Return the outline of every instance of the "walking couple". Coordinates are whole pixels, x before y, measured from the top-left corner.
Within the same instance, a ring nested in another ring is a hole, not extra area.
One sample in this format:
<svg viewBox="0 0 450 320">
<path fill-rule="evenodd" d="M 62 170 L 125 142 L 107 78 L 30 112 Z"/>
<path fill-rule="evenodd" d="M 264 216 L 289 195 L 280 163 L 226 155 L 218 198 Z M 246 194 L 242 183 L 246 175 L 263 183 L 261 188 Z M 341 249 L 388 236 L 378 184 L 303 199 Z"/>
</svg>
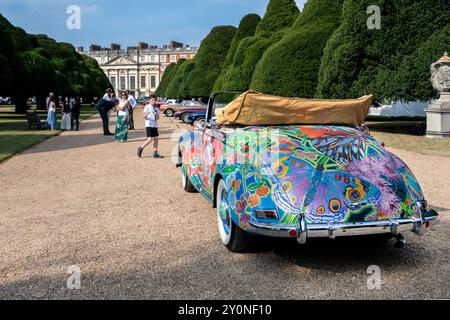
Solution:
<svg viewBox="0 0 450 320">
<path fill-rule="evenodd" d="M 140 159 L 143 153 L 144 149 L 148 146 L 153 142 L 153 158 L 162 158 L 158 152 L 159 135 L 158 126 L 158 122 L 160 115 L 160 111 L 156 104 L 156 97 L 152 95 L 150 98 L 149 104 L 144 108 L 143 115 L 145 122 L 146 131 L 147 139 L 142 146 L 138 148 L 137 154 Z"/>
</svg>

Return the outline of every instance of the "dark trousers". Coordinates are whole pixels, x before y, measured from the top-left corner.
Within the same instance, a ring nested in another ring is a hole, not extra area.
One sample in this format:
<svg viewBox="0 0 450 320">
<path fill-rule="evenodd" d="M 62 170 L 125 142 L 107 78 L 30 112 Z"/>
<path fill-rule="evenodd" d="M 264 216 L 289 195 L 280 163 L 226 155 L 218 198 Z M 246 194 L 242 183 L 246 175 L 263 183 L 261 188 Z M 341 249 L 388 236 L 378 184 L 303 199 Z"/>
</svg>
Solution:
<svg viewBox="0 0 450 320">
<path fill-rule="evenodd" d="M 104 135 L 110 135 L 111 133 L 109 131 L 109 126 L 108 113 L 106 112 L 100 112 L 101 119 L 102 119 Z"/>
<path fill-rule="evenodd" d="M 134 130 L 134 125 L 133 108 L 131 107 L 128 108 L 129 112 L 129 118 L 128 122 L 129 130 Z"/>
<path fill-rule="evenodd" d="M 79 116 L 81 115 L 77 114 L 72 114 L 71 121 L 71 130 L 75 130 L 78 131 L 79 129 Z M 74 127 L 74 122 L 76 123 L 76 127 Z"/>
</svg>

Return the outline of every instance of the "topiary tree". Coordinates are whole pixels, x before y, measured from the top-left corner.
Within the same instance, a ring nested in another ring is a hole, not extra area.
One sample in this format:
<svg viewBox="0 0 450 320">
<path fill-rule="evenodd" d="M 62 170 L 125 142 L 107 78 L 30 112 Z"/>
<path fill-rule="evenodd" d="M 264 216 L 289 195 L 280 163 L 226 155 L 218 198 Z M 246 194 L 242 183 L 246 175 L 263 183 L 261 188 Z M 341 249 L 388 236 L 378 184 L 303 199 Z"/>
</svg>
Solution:
<svg viewBox="0 0 450 320">
<path fill-rule="evenodd" d="M 14 47 L 13 40 L 9 31 L 10 25 L 8 21 L 0 14 L 0 64 L 1 68 L 0 77 L 0 95 L 6 95 L 10 92 L 11 84 L 13 80 L 13 65 L 10 65 L 10 63 L 14 54 Z"/>
<path fill-rule="evenodd" d="M 309 0 L 306 4 L 304 9 L 292 27 L 285 34 L 282 39 L 271 46 L 266 51 L 258 63 L 254 73 L 250 87 L 256 90 L 270 94 L 292 97 L 296 96 L 309 98 L 314 96 L 317 88 L 319 68 L 325 45 L 332 33 L 338 28 L 343 0 Z"/>
<path fill-rule="evenodd" d="M 380 75 L 377 80 L 382 83 L 377 84 L 387 96 L 400 100 L 414 101 L 415 100 L 425 101 L 431 98 L 437 98 L 437 93 L 432 86 L 430 79 L 430 68 L 431 64 L 439 59 L 445 52 L 450 52 L 450 24 L 445 27 L 436 31 L 410 55 L 405 57 L 400 63 L 397 70 L 390 70 L 386 73 L 385 80 Z M 387 88 L 382 88 L 384 84 Z"/>
<path fill-rule="evenodd" d="M 188 61 L 182 65 L 177 73 L 177 77 L 179 77 L 179 79 L 174 81 L 178 81 L 178 90 L 176 94 L 176 98 L 179 99 L 189 99 L 191 98 L 189 92 L 189 76 L 193 71 L 195 68 L 195 62 L 194 60 L 190 60 Z"/>
<path fill-rule="evenodd" d="M 221 90 L 242 91 L 248 90 L 257 64 L 267 49 L 273 44 L 279 41 L 298 16 L 299 11 L 294 0 L 271 0 L 268 5 L 266 14 L 257 27 L 255 36 L 244 38 L 240 43 L 233 59 L 233 63 L 228 67 L 223 76 L 222 85 Z M 232 96 L 224 96 L 223 99 L 231 100 Z"/>
<path fill-rule="evenodd" d="M 371 92 L 379 99 L 419 99 L 412 96 L 406 96 L 400 82 L 388 81 L 392 73 L 409 73 L 406 66 L 401 66 L 401 62 L 405 57 L 413 54 L 415 50 L 430 38 L 435 31 L 443 28 L 448 25 L 450 13 L 447 1 L 443 0 L 422 0 L 418 1 L 396 0 L 345 0 L 343 9 L 342 24 L 335 32 L 327 43 L 321 65 L 317 93 L 317 97 L 340 98 L 354 97 Z M 369 30 L 367 23 L 368 18 L 367 9 L 369 5 L 378 5 L 381 9 L 381 29 Z M 417 86 L 419 82 L 414 80 L 413 87 Z"/>
<path fill-rule="evenodd" d="M 187 90 L 190 97 L 201 97 L 206 98 L 211 94 L 214 84 L 220 74 L 233 38 L 236 32 L 236 28 L 232 26 L 219 26 L 213 28 L 206 38 L 202 42 L 198 52 L 194 59 L 194 70 L 188 75 Z"/>
<path fill-rule="evenodd" d="M 173 78 L 176 73 L 177 64 L 175 63 L 171 63 L 171 64 L 167 66 L 165 70 L 162 78 L 156 91 L 155 90 L 155 95 L 159 97 L 168 97 L 166 93 L 167 88 L 169 84 Z"/>
<path fill-rule="evenodd" d="M 174 99 L 178 99 L 178 92 L 181 85 L 182 80 L 181 76 L 182 72 L 183 74 L 184 66 L 188 63 L 186 59 L 180 59 L 177 64 L 177 66 L 171 79 L 167 86 L 166 92 L 166 96 L 171 98 Z"/>
<path fill-rule="evenodd" d="M 295 0 L 270 0 L 266 10 L 266 14 L 258 25 L 256 31 L 257 36 L 265 37 L 269 37 L 278 32 L 287 28 L 290 28 L 295 20 L 298 18 L 299 10 L 296 4 Z"/>
<path fill-rule="evenodd" d="M 243 39 L 247 37 L 254 36 L 257 27 L 261 20 L 260 16 L 256 14 L 250 14 L 243 17 L 240 23 L 237 31 L 233 39 L 222 69 L 222 71 L 214 86 L 214 91 L 219 91 L 223 89 L 223 80 L 225 75 L 229 68 L 232 64 L 237 50 L 240 43 Z"/>
</svg>

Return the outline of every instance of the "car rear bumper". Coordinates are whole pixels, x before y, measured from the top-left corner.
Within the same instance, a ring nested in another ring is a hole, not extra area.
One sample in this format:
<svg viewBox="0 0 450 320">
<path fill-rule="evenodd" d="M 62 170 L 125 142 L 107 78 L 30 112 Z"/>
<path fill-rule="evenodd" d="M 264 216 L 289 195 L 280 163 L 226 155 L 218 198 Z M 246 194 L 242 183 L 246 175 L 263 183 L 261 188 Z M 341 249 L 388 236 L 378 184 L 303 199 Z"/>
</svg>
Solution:
<svg viewBox="0 0 450 320">
<path fill-rule="evenodd" d="M 333 239 L 337 237 L 352 236 L 358 236 L 382 234 L 389 234 L 397 235 L 403 232 L 410 231 L 420 234 L 430 226 L 430 223 L 436 221 L 438 217 L 438 213 L 432 209 L 423 213 L 421 218 L 417 218 L 395 219 L 372 222 L 350 223 L 309 224 L 306 223 L 305 219 L 301 216 L 297 224 L 293 225 L 278 225 L 259 223 L 252 221 L 248 221 L 246 230 L 252 233 L 265 236 L 273 237 L 296 238 L 300 244 L 305 244 L 308 238 L 329 238 Z"/>
</svg>

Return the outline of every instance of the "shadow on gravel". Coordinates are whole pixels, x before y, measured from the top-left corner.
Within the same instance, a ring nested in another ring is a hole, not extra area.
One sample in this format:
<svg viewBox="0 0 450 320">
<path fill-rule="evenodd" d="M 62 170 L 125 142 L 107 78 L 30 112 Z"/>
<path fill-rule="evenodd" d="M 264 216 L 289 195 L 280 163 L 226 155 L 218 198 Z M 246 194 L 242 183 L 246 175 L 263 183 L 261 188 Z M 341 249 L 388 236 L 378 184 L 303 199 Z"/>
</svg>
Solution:
<svg viewBox="0 0 450 320">
<path fill-rule="evenodd" d="M 334 240 L 328 239 L 309 239 L 307 244 L 303 245 L 297 244 L 295 240 L 289 239 L 279 239 L 257 238 L 257 240 L 252 246 L 252 250 L 248 253 L 256 253 L 271 252 L 283 261 L 287 263 L 293 263 L 301 267 L 316 270 L 335 272 L 342 269 L 349 270 L 360 270 L 361 267 L 373 265 L 383 265 L 383 267 L 388 269 L 395 266 L 411 264 L 423 264 L 423 248 L 416 241 L 412 242 L 413 238 L 418 236 L 412 233 L 403 234 L 407 240 L 407 245 L 401 249 L 394 248 L 395 238 L 388 239 L 381 237 L 354 237 L 339 238 Z"/>
</svg>

